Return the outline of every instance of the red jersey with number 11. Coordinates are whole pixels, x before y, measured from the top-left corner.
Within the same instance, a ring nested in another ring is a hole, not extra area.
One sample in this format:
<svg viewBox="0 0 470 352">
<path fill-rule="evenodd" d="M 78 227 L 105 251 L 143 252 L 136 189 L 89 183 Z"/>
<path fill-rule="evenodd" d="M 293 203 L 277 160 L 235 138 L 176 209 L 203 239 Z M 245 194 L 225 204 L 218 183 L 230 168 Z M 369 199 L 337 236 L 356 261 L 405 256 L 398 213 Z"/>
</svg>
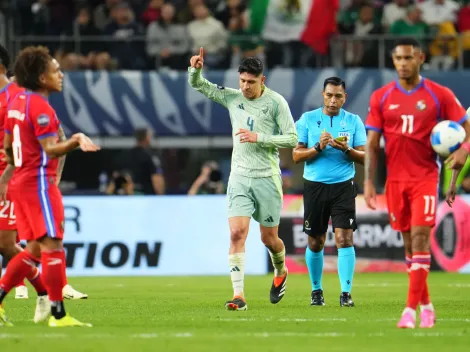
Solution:
<svg viewBox="0 0 470 352">
<path fill-rule="evenodd" d="M 26 92 L 16 96 L 10 104 L 8 110 L 5 125 L 5 133 L 12 134 L 12 145 L 15 167 L 15 176 L 11 182 L 11 187 L 19 186 L 23 191 L 46 190 L 50 186 L 55 184 L 57 174 L 58 158 L 50 159 L 46 154 L 38 141 L 43 138 L 54 136 L 58 139 L 59 121 L 54 110 L 45 97 L 35 93 L 30 92 Z"/>
<path fill-rule="evenodd" d="M 467 118 L 466 112 L 451 90 L 428 79 L 423 78 L 417 87 L 408 92 L 395 81 L 375 91 L 372 95 L 370 101 L 369 113 L 366 122 L 366 128 L 383 133 L 385 141 L 385 152 L 388 181 L 414 181 L 433 180 L 438 181 L 439 177 L 440 163 L 438 157 L 431 147 L 430 137 L 433 127 L 441 120 L 451 120 L 462 124 Z"/>
</svg>

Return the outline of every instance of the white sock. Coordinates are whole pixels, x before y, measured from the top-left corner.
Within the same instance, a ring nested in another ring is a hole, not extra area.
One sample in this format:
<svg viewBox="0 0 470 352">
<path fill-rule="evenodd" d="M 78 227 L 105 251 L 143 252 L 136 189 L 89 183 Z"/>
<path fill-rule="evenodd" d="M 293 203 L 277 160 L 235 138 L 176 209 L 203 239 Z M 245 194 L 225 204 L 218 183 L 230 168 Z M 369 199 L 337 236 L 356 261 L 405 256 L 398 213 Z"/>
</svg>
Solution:
<svg viewBox="0 0 470 352">
<path fill-rule="evenodd" d="M 239 296 L 244 297 L 244 278 L 245 256 L 245 252 L 239 253 L 229 254 L 228 258 L 229 260 L 229 267 L 234 294 L 234 296 Z"/>
<path fill-rule="evenodd" d="M 415 320 L 416 320 L 416 310 L 411 309 L 413 308 L 406 307 L 403 312 L 402 315 L 403 315 L 407 313 L 411 313 Z"/>
<path fill-rule="evenodd" d="M 271 251 L 269 251 L 269 252 L 274 269 L 274 275 L 277 276 L 281 276 L 285 274 L 285 246 L 282 251 L 278 253 L 271 253 Z"/>
<path fill-rule="evenodd" d="M 430 303 L 426 305 L 422 305 L 420 306 L 421 310 L 421 311 L 426 310 L 428 310 L 434 312 L 434 308 L 432 303 Z"/>
</svg>

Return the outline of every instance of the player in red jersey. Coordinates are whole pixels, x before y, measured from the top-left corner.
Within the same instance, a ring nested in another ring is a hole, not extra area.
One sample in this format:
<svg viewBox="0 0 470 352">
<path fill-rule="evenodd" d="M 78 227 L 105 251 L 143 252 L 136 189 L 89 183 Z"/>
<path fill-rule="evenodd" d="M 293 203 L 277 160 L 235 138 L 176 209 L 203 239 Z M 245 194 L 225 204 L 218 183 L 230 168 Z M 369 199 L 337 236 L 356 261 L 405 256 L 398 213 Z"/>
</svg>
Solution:
<svg viewBox="0 0 470 352">
<path fill-rule="evenodd" d="M 368 133 L 365 163 L 366 169 L 364 195 L 369 208 L 376 209 L 376 193 L 374 182 L 381 134 L 384 134 L 387 174 L 385 191 L 390 221 L 392 228 L 402 233 L 405 246 L 405 253 L 409 274 L 409 285 L 407 305 L 398 324 L 399 328 L 414 328 L 416 323 L 416 308 L 421 303 L 421 328 L 429 328 L 434 326 L 435 320 L 434 308 L 430 300 L 427 283 L 427 277 L 431 262 L 430 251 L 430 232 L 435 223 L 435 215 L 437 206 L 440 163 L 430 144 L 430 136 L 432 129 L 440 119 L 452 120 L 463 125 L 467 133 L 467 140 L 470 134 L 470 124 L 467 120 L 466 112 L 456 97 L 449 89 L 421 76 L 420 67 L 424 60 L 424 55 L 418 42 L 414 39 L 403 38 L 396 43 L 393 53 L 393 60 L 399 79 L 375 91 L 371 96 L 369 112 L 366 122 Z M 449 159 L 463 165 L 468 153 L 461 147 Z"/>
<path fill-rule="evenodd" d="M 78 321 L 65 313 L 62 291 L 65 281 L 65 255 L 62 243 L 64 219 L 64 211 L 61 194 L 57 184 L 58 158 L 79 147 L 84 151 L 94 152 L 100 148 L 81 132 L 64 141 L 59 140 L 60 123 L 54 110 L 47 100 L 50 93 L 61 91 L 63 75 L 56 60 L 51 57 L 47 49 L 43 47 L 28 47 L 20 52 L 14 65 L 14 75 L 19 85 L 26 88 L 26 92 L 18 94 L 10 103 L 5 124 L 4 148 L 9 166 L 2 176 L 7 174 L 7 170 L 14 168 L 15 176 L 8 186 L 15 202 L 18 232 L 21 239 L 28 242 L 25 250 L 14 257 L 9 263 L 7 273 L 0 281 L 0 304 L 11 288 L 24 278 L 31 269 L 35 245 L 39 243 L 44 282 L 51 302 L 51 317 L 49 321 L 49 327 L 76 326 L 89 326 Z M 0 306 L 0 323 L 11 325 L 5 315 L 4 308 Z"/>
<path fill-rule="evenodd" d="M 0 200 L 0 254 L 9 260 L 24 250 L 17 245 L 16 218 L 14 210 L 14 205 L 11 196 L 8 192 L 4 199 Z M 7 112 L 7 106 L 16 95 L 24 92 L 24 89 L 19 87 L 16 83 L 10 82 L 6 75 L 10 62 L 9 54 L 5 48 L 0 45 L 0 147 L 3 152 L 4 124 Z M 48 319 L 50 308 L 50 303 L 47 297 L 47 291 L 42 280 L 41 274 L 39 270 L 36 266 L 32 266 L 26 277 L 34 287 L 38 294 L 36 309 L 34 320 L 36 322 L 40 322 Z M 0 174 L 6 169 L 7 164 L 3 156 L 0 160 Z M 39 255 L 39 247 L 37 247 L 37 256 L 31 259 L 34 263 L 39 264 L 40 260 Z M 22 282 L 24 286 L 24 280 Z"/>
<path fill-rule="evenodd" d="M 23 249 L 17 244 L 19 241 L 16 230 L 16 217 L 14 213 L 14 204 L 9 194 L 7 194 L 5 199 L 0 202 L 0 254 L 9 260 Z M 24 92 L 24 88 L 18 86 L 14 80 L 7 78 L 7 71 L 10 64 L 10 57 L 8 51 L 4 47 L 0 45 L 0 148 L 3 152 L 4 126 L 8 103 L 18 94 Z M 35 269 L 31 273 L 27 278 L 42 298 L 38 298 L 36 311 L 34 321 L 37 322 L 44 320 L 44 313 L 49 311 L 48 303 L 44 299 L 45 295 L 39 270 Z M 63 289 L 63 297 L 69 299 L 85 299 L 89 296 L 76 290 L 66 280 Z M 17 284 L 15 298 L 20 299 L 28 299 L 28 290 L 23 281 Z M 65 155 L 59 159 L 58 174 L 58 182 L 59 184 L 65 160 Z M 7 164 L 3 156 L 0 160 L 0 176 L 5 169 Z M 61 128 L 59 132 L 59 138 L 66 138 Z M 39 245 L 37 251 L 39 256 Z M 0 268 L 0 278 L 1 276 L 1 266 Z"/>
</svg>

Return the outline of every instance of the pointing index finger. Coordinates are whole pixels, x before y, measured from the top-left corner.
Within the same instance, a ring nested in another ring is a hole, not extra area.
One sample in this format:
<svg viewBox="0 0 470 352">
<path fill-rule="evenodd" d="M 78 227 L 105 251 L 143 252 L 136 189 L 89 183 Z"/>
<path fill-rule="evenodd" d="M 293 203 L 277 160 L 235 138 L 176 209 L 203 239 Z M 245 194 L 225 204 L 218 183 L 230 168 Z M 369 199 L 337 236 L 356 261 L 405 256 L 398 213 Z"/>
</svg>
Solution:
<svg viewBox="0 0 470 352">
<path fill-rule="evenodd" d="M 201 59 L 202 59 L 204 55 L 204 50 L 202 46 L 200 49 L 199 55 Z"/>
</svg>

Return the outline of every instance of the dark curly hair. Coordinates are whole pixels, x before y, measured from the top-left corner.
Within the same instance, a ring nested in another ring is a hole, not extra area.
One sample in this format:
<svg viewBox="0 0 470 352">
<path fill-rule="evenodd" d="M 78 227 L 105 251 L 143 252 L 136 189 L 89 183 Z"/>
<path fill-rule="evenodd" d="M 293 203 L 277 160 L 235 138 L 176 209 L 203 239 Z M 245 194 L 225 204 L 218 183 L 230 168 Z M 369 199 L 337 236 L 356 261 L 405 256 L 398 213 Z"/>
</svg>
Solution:
<svg viewBox="0 0 470 352">
<path fill-rule="evenodd" d="M 22 50 L 18 55 L 14 64 L 13 73 L 18 84 L 23 87 L 30 90 L 35 91 L 41 88 L 40 77 L 41 75 L 46 73 L 48 69 L 48 65 L 52 58 L 47 48 L 42 46 L 29 46 Z"/>
<path fill-rule="evenodd" d="M 10 57 L 7 49 L 2 45 L 0 45 L 0 65 L 3 65 L 6 71 L 7 70 L 8 70 L 10 66 Z"/>
</svg>

